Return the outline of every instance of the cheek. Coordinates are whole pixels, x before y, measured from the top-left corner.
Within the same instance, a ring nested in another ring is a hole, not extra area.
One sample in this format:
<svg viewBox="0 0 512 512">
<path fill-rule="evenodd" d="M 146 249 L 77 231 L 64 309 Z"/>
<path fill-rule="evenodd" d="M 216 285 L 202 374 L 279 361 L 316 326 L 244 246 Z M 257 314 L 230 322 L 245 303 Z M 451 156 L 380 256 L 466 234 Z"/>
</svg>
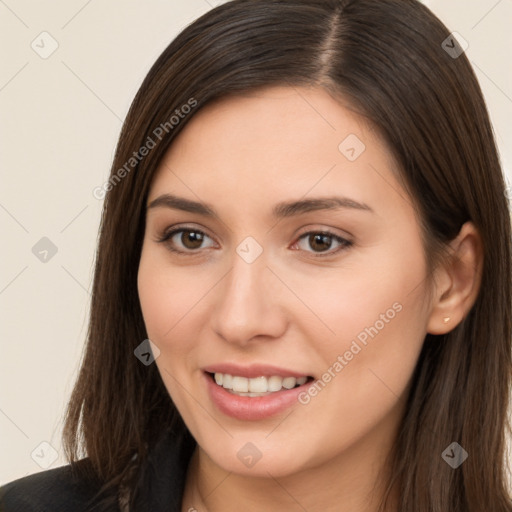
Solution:
<svg viewBox="0 0 512 512">
<path fill-rule="evenodd" d="M 357 337 L 360 333 L 363 340 L 366 329 L 375 326 L 380 332 L 392 325 L 402 324 L 407 318 L 413 325 L 427 313 L 423 303 L 426 268 L 421 250 L 404 253 L 395 248 L 381 247 L 364 257 L 357 255 L 338 268 L 317 270 L 313 273 L 288 273 L 287 278 L 291 288 L 300 291 L 300 297 L 314 315 L 307 315 L 308 321 L 315 324 L 318 329 L 316 339 L 332 340 L 332 347 L 340 348 L 340 341 Z M 420 322 L 423 330 L 424 324 Z"/>
<path fill-rule="evenodd" d="M 148 336 L 162 349 L 165 344 L 187 323 L 192 312 L 198 311 L 201 306 L 201 300 L 214 283 L 210 283 L 208 277 L 200 279 L 188 270 L 178 267 L 173 268 L 166 259 L 153 250 L 143 250 L 138 273 L 138 293 L 145 324 Z"/>
<path fill-rule="evenodd" d="M 325 279 L 320 274 L 297 277 L 292 286 L 303 291 L 304 299 L 315 316 L 309 315 L 302 320 L 303 328 L 315 342 L 317 352 L 321 357 L 325 371 L 322 377 L 338 382 L 332 388 L 349 384 L 354 401 L 365 400 L 375 392 L 379 397 L 386 386 L 398 395 L 405 389 L 416 364 L 425 336 L 428 311 L 425 293 L 427 271 L 421 243 L 418 238 L 417 243 L 410 243 L 407 251 L 399 244 L 391 244 L 385 248 L 376 248 L 371 256 L 360 258 L 353 265 L 347 258 L 347 265 L 332 272 L 335 278 Z M 337 379 L 331 378 L 333 374 L 343 376 Z"/>
<path fill-rule="evenodd" d="M 148 337 L 159 349 L 161 353 L 155 363 L 166 387 L 176 406 L 183 412 L 188 410 L 189 405 L 180 383 L 187 382 L 187 374 L 191 371 L 186 362 L 197 348 L 196 335 L 191 335 L 191 331 L 197 324 L 194 320 L 201 306 L 201 299 L 205 296 L 207 283 L 184 269 L 171 267 L 165 257 L 152 249 L 143 250 L 138 273 L 138 290 L 140 303 Z"/>
</svg>

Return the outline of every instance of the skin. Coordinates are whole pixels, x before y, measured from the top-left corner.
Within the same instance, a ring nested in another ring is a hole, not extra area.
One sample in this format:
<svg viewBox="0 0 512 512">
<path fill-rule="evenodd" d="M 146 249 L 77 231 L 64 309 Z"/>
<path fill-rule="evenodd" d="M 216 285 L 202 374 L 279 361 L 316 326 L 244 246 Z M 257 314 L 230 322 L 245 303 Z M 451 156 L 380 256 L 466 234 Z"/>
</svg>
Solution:
<svg viewBox="0 0 512 512">
<path fill-rule="evenodd" d="M 182 510 L 235 511 L 377 511 L 382 492 L 379 474 L 386 476 L 385 458 L 393 446 L 413 372 L 427 331 L 438 334 L 452 330 L 465 316 L 476 298 L 481 257 L 480 236 L 468 222 L 450 248 L 457 257 L 437 267 L 433 275 L 428 272 L 421 230 L 412 201 L 398 181 L 396 167 L 388 149 L 366 122 L 321 88 L 273 87 L 249 94 L 221 99 L 195 114 L 168 151 L 152 183 L 147 204 L 166 193 L 210 204 L 218 214 L 214 218 L 164 207 L 149 208 L 138 277 L 139 295 L 148 335 L 161 352 L 155 363 L 172 398 L 198 445 L 188 471 Z M 266 420 L 242 421 L 223 415 L 209 399 L 200 368 L 219 362 L 274 364 L 321 379 L 364 329 L 374 325 L 394 305 L 399 310 L 335 376 L 307 405 L 297 403 L 282 413 Z M 281 219 L 273 219 L 271 209 L 279 202 L 337 195 L 367 205 L 372 211 L 350 208 L 312 211 Z M 367 148 L 351 162 L 337 147 L 350 134 L 355 134 Z M 235 250 L 250 235 L 264 250 L 254 262 L 248 264 Z M 261 453 L 261 459 L 249 469 L 236 457 L 239 450 L 250 441 Z M 202 244 L 179 233 L 165 243 L 156 241 L 171 227 L 205 232 Z M 328 230 L 352 243 L 342 246 L 334 237 L 315 243 L 315 238 L 301 235 Z M 170 246 L 186 253 L 174 253 Z M 393 494 L 388 510 L 393 510 Z"/>
</svg>

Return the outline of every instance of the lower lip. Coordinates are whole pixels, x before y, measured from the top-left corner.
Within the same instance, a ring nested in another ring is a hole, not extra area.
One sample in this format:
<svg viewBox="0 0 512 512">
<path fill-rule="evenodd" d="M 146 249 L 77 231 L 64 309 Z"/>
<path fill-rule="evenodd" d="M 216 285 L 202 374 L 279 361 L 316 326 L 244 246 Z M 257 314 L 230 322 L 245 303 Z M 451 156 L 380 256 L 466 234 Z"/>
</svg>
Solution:
<svg viewBox="0 0 512 512">
<path fill-rule="evenodd" d="M 283 390 L 259 397 L 254 397 L 240 396 L 229 392 L 222 387 L 216 384 L 208 373 L 204 372 L 204 376 L 210 397 L 219 410 L 223 413 L 237 419 L 251 421 L 269 418 L 282 412 L 293 405 L 298 403 L 298 395 L 310 385 L 310 381 L 304 384 L 289 390 Z"/>
</svg>

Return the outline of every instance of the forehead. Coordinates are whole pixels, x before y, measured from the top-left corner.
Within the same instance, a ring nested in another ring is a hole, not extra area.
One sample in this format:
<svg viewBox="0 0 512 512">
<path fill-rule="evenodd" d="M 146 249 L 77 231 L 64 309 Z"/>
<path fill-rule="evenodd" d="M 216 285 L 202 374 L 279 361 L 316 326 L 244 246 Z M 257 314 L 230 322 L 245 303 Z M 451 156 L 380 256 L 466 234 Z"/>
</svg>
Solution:
<svg viewBox="0 0 512 512">
<path fill-rule="evenodd" d="M 277 202 L 285 195 L 300 197 L 311 192 L 330 192 L 341 187 L 344 195 L 360 196 L 365 188 L 366 198 L 370 198 L 373 192 L 382 194 L 382 187 L 387 183 L 391 185 L 390 193 L 395 195 L 400 187 L 393 175 L 394 161 L 386 146 L 368 124 L 345 104 L 329 95 L 323 88 L 272 87 L 237 96 L 224 97 L 207 105 L 193 116 L 173 143 L 162 161 L 153 181 L 150 197 L 169 191 L 180 192 L 188 196 L 238 199 L 257 196 L 262 202 L 270 200 Z"/>
<path fill-rule="evenodd" d="M 244 94 L 220 98 L 204 107 L 192 117 L 183 131 L 172 144 L 169 154 L 170 158 L 179 153 L 185 151 L 199 155 L 202 150 L 210 152 L 210 158 L 226 158 L 235 153 L 239 158 L 246 154 L 252 156 L 257 151 L 259 161 L 267 161 L 281 157 L 290 158 L 298 154 L 308 154 L 313 147 L 317 158 L 323 154 L 325 158 L 338 156 L 338 146 L 342 139 L 351 134 L 357 135 L 375 149 L 385 150 L 366 122 L 346 105 L 330 96 L 323 88 L 271 87 Z M 264 153 L 259 149 L 266 149 Z"/>
</svg>

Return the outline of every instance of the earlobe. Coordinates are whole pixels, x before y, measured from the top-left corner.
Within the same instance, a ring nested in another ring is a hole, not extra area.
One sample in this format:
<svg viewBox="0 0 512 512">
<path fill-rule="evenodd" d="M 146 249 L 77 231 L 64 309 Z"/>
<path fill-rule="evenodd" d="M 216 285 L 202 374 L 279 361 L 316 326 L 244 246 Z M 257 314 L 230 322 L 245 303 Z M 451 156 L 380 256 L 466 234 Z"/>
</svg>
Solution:
<svg viewBox="0 0 512 512">
<path fill-rule="evenodd" d="M 439 265 L 434 274 L 434 292 L 431 312 L 427 326 L 427 332 L 431 334 L 446 334 L 455 328 L 466 316 L 475 302 L 480 289 L 483 264 L 483 255 L 481 237 L 473 223 L 467 222 L 462 227 L 458 235 L 449 245 L 449 255 Z"/>
</svg>

